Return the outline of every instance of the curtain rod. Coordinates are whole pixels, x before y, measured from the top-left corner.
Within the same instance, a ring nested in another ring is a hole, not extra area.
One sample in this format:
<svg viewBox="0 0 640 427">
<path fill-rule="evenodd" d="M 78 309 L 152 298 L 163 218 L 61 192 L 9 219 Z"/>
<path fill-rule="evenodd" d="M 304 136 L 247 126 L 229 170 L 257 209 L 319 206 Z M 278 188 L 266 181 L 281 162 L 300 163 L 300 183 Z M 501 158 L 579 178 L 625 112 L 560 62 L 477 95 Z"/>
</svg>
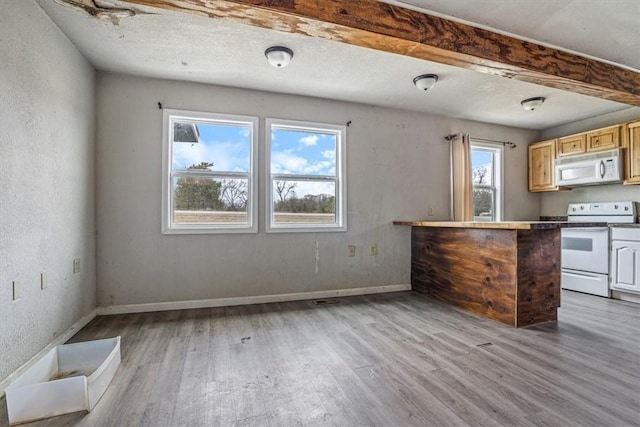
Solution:
<svg viewBox="0 0 640 427">
<path fill-rule="evenodd" d="M 511 148 L 516 148 L 517 146 L 516 144 L 508 141 L 501 141 L 479 138 L 478 138 L 470 136 L 469 139 L 473 141 L 483 142 L 487 143 L 496 144 L 500 144 L 509 146 Z M 450 141 L 457 139 L 458 135 L 459 134 L 452 134 L 444 137 L 445 140 Z"/>
</svg>

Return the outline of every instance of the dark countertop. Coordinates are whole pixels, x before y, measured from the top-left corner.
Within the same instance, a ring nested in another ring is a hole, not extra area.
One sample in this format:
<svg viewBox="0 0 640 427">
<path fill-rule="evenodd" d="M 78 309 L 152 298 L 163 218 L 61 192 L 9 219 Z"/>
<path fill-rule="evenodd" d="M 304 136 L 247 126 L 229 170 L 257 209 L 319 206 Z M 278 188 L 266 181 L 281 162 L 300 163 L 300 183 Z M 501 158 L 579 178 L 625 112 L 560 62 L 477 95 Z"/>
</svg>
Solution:
<svg viewBox="0 0 640 427">
<path fill-rule="evenodd" d="M 498 229 L 507 229 L 518 230 L 516 229 L 533 230 L 584 227 L 607 227 L 607 223 L 603 222 L 580 223 L 561 221 L 513 221 L 491 222 L 476 222 L 472 221 L 468 222 L 450 221 L 403 221 L 399 220 L 392 223 L 395 225 L 400 225 L 416 227 L 460 228 Z"/>
<path fill-rule="evenodd" d="M 638 223 L 629 223 L 627 224 L 610 224 L 610 227 L 623 228 L 640 228 L 640 224 Z"/>
<path fill-rule="evenodd" d="M 540 216 L 539 219 L 541 221 L 557 221 L 564 222 L 568 220 L 568 218 L 565 214 L 565 216 Z"/>
</svg>

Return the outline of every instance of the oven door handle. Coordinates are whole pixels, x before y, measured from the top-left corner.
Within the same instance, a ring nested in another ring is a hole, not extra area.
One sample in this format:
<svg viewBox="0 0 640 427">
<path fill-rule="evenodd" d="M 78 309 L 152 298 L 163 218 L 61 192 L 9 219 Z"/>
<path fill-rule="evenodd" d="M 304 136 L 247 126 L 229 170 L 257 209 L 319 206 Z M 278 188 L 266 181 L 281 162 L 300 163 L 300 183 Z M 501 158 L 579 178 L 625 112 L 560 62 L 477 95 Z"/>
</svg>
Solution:
<svg viewBox="0 0 640 427">
<path fill-rule="evenodd" d="M 570 272 L 563 270 L 562 273 L 562 275 L 573 276 L 573 277 L 582 278 L 586 277 L 588 278 L 597 279 L 600 277 L 598 276 L 585 273 L 581 273 L 577 274 L 577 273 Z"/>
</svg>

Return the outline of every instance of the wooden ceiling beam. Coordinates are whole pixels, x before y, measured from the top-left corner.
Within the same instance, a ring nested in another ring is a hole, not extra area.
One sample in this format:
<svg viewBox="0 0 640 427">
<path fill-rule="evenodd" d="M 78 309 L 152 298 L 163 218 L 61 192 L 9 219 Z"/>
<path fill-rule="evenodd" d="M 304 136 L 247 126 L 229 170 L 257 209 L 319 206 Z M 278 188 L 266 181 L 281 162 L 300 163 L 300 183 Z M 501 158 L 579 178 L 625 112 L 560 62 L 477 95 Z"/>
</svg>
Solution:
<svg viewBox="0 0 640 427">
<path fill-rule="evenodd" d="M 264 28 L 310 36 L 421 59 L 609 100 L 640 107 L 640 72 L 559 50 L 401 7 L 373 0 L 121 0 L 126 3 L 148 6 L 232 21 Z"/>
</svg>

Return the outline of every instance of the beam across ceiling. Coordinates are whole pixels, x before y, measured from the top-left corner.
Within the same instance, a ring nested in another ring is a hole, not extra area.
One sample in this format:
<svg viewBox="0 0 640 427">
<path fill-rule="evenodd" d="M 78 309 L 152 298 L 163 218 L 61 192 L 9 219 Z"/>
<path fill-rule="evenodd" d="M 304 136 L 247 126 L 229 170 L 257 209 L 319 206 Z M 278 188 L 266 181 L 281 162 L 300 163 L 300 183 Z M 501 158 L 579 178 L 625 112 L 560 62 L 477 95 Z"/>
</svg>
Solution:
<svg viewBox="0 0 640 427">
<path fill-rule="evenodd" d="M 421 59 L 550 87 L 640 107 L 640 72 L 555 49 L 398 6 L 373 0 L 123 0 L 122 3 L 136 4 L 227 20 L 274 30 L 305 35 Z"/>
</svg>

